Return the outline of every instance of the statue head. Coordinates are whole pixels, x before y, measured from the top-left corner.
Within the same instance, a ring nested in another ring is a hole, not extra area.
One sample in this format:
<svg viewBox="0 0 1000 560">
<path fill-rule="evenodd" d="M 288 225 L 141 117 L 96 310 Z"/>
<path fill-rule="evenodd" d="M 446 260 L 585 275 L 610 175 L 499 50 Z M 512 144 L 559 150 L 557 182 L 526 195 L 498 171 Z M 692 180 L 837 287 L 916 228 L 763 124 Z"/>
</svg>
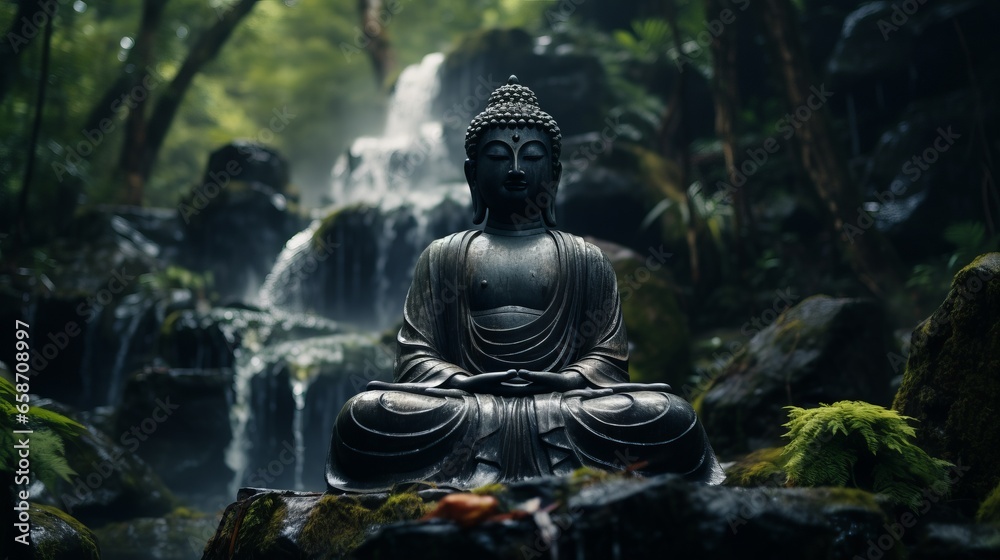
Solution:
<svg viewBox="0 0 1000 560">
<path fill-rule="evenodd" d="M 499 215 L 493 217 L 510 218 L 524 214 L 528 208 L 540 209 L 545 225 L 555 227 L 555 194 L 561 172 L 559 160 L 561 145 L 561 132 L 554 119 L 539 108 L 535 94 L 526 87 L 519 85 L 516 76 L 511 75 L 507 83 L 493 92 L 484 111 L 474 118 L 467 129 L 465 144 L 466 153 L 465 172 L 472 194 L 474 214 L 473 223 L 479 224 L 486 218 L 487 208 Z"/>
</svg>

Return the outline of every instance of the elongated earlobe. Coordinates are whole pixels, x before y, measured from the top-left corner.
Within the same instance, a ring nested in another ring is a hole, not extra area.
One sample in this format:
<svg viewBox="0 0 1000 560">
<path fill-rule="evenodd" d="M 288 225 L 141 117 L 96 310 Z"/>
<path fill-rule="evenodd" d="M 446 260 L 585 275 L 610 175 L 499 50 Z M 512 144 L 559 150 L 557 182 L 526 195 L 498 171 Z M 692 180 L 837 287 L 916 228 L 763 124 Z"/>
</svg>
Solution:
<svg viewBox="0 0 1000 560">
<path fill-rule="evenodd" d="M 466 159 L 464 167 L 465 175 L 469 186 L 472 199 L 473 215 L 473 223 L 477 225 L 485 221 L 487 208 L 484 200 L 480 194 L 476 185 L 475 176 L 475 162 L 470 159 Z"/>
<path fill-rule="evenodd" d="M 556 215 L 556 205 L 557 191 L 562 169 L 560 161 L 553 164 L 553 179 L 550 200 L 542 213 L 543 220 L 548 227 L 555 228 L 557 224 Z"/>
</svg>

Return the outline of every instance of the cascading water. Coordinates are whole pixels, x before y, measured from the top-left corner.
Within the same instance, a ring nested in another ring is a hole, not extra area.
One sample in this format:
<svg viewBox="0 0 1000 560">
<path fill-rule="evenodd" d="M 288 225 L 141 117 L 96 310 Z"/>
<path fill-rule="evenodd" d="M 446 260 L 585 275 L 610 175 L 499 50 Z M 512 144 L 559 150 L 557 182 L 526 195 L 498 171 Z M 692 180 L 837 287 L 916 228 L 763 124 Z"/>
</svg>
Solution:
<svg viewBox="0 0 1000 560">
<path fill-rule="evenodd" d="M 232 491 L 244 484 L 261 484 L 253 479 L 256 473 L 269 474 L 277 479 L 261 481 L 270 484 L 289 484 L 298 489 L 314 489 L 334 419 L 342 404 L 373 379 L 390 379 L 394 348 L 379 342 L 379 333 L 399 320 L 416 257 L 433 239 L 469 227 L 468 193 L 461 171 L 448 161 L 440 121 L 432 117 L 432 104 L 439 91 L 438 71 L 444 55 L 433 54 L 402 72 L 389 105 L 385 132 L 381 137 L 359 138 L 335 165 L 331 190 L 336 203 L 286 243 L 256 297 L 256 303 L 276 316 L 311 313 L 333 319 L 339 324 L 367 330 L 370 334 L 338 334 L 268 342 L 266 332 L 258 338 L 244 331 L 243 350 L 238 353 L 231 421 L 233 439 L 226 453 L 227 464 L 235 473 Z M 284 474 L 284 464 L 277 460 L 286 438 L 294 456 L 294 466 Z"/>
<path fill-rule="evenodd" d="M 403 300 L 418 255 L 433 239 L 469 227 L 468 194 L 462 171 L 450 161 L 442 136 L 442 123 L 432 109 L 440 88 L 438 72 L 445 56 L 433 53 L 402 72 L 389 103 L 385 132 L 382 136 L 358 138 L 334 166 L 331 192 L 335 205 L 325 210 L 321 217 L 284 247 L 256 300 L 265 308 L 314 313 L 363 328 L 378 330 L 392 327 L 401 315 Z"/>
</svg>

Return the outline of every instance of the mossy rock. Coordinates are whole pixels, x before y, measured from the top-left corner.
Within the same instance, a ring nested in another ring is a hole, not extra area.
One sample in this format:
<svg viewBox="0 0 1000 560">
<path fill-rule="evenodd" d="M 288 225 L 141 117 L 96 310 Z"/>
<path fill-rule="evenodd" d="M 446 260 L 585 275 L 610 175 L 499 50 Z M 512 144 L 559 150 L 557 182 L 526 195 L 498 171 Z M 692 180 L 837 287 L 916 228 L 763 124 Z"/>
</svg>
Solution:
<svg viewBox="0 0 1000 560">
<path fill-rule="evenodd" d="M 31 525 L 31 553 L 26 556 L 40 560 L 99 560 L 101 556 L 97 540 L 93 532 L 79 521 L 68 514 L 54 507 L 31 503 L 30 507 Z M 23 545 L 4 543 L 4 550 L 11 550 L 7 547 L 18 547 Z"/>
<path fill-rule="evenodd" d="M 719 375 L 711 379 L 692 400 L 716 452 L 722 457 L 737 455 L 759 448 L 781 444 L 782 425 L 786 420 L 785 406 L 815 407 L 820 404 L 845 400 L 858 400 L 887 405 L 890 399 L 891 370 L 887 361 L 882 310 L 874 301 L 860 299 L 834 298 L 823 295 L 808 297 L 793 307 L 784 309 L 796 296 L 787 292 L 778 292 L 773 309 L 765 310 L 762 324 L 743 349 L 732 358 Z"/>
<path fill-rule="evenodd" d="M 348 496 L 308 493 L 266 491 L 251 496 L 233 504 L 226 509 L 217 531 L 205 547 L 204 560 L 226 559 L 231 560 L 256 558 L 289 559 L 295 558 L 322 559 L 343 558 L 357 547 L 380 526 L 400 521 L 418 519 L 432 508 L 422 497 L 413 492 L 402 492 L 386 495 Z"/>
<path fill-rule="evenodd" d="M 929 454 L 948 460 L 963 469 L 963 474 L 953 485 L 952 496 L 973 509 L 1000 483 L 1000 471 L 995 467 L 1000 461 L 1000 426 L 995 413 L 1000 407 L 1000 253 L 988 253 L 979 257 L 956 274 L 949 293 L 940 307 L 914 330 L 906 370 L 893 404 L 894 409 L 919 421 L 917 441 Z"/>
<path fill-rule="evenodd" d="M 686 317 L 680 307 L 677 299 L 675 286 L 666 270 L 664 253 L 655 251 L 644 257 L 628 249 L 605 242 L 600 242 L 599 246 L 609 257 L 615 269 L 622 305 L 622 313 L 630 343 L 629 372 L 632 382 L 668 382 L 675 388 L 684 385 L 691 373 L 690 336 Z"/>
<path fill-rule="evenodd" d="M 77 473 L 70 476 L 70 481 L 59 479 L 38 496 L 40 501 L 55 504 L 91 526 L 138 517 L 160 516 L 168 513 L 178 505 L 177 499 L 154 470 L 131 450 L 141 448 L 142 443 L 131 433 L 125 433 L 116 441 L 84 420 L 79 413 L 70 407 L 53 401 L 40 400 L 36 404 L 69 417 L 83 424 L 88 429 L 81 436 L 66 442 L 65 453 L 67 463 Z"/>
<path fill-rule="evenodd" d="M 94 530 L 102 544 L 102 560 L 188 560 L 199 557 L 202 553 L 206 543 L 214 533 L 219 520 L 211 516 L 192 512 L 179 508 L 163 518 L 138 518 L 107 525 Z"/>
<path fill-rule="evenodd" d="M 783 487 L 788 477 L 783 468 L 784 462 L 782 447 L 770 447 L 754 451 L 739 459 L 726 469 L 726 478 L 723 484 L 727 486 L 750 487 Z"/>
<path fill-rule="evenodd" d="M 1000 524 L 1000 484 L 997 485 L 983 501 L 980 505 L 976 515 L 976 520 L 981 523 L 989 523 Z"/>
</svg>

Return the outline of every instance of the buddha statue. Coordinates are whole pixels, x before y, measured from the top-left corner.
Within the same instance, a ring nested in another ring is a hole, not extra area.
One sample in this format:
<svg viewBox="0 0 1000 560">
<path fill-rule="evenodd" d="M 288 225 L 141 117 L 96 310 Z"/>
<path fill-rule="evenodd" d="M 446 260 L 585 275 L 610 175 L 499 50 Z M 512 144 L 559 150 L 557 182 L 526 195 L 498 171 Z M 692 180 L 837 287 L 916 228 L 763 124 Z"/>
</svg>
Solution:
<svg viewBox="0 0 1000 560">
<path fill-rule="evenodd" d="M 374 381 L 344 405 L 335 423 L 326 475 L 331 491 L 377 491 L 402 483 L 423 482 L 461 489 L 546 475 L 563 475 L 583 466 L 609 470 L 630 469 L 640 474 L 677 473 L 693 481 L 720 483 L 724 475 L 693 408 L 666 385 L 629 383 L 628 345 L 615 274 L 610 261 L 598 248 L 576 236 L 556 231 L 554 200 L 560 174 L 560 131 L 553 118 L 539 108 L 534 93 L 512 77 L 493 93 L 484 112 L 474 118 L 467 131 L 465 173 L 472 194 L 474 223 L 483 226 L 434 241 L 419 257 L 404 307 L 404 322 L 398 334 L 393 383 Z"/>
</svg>

